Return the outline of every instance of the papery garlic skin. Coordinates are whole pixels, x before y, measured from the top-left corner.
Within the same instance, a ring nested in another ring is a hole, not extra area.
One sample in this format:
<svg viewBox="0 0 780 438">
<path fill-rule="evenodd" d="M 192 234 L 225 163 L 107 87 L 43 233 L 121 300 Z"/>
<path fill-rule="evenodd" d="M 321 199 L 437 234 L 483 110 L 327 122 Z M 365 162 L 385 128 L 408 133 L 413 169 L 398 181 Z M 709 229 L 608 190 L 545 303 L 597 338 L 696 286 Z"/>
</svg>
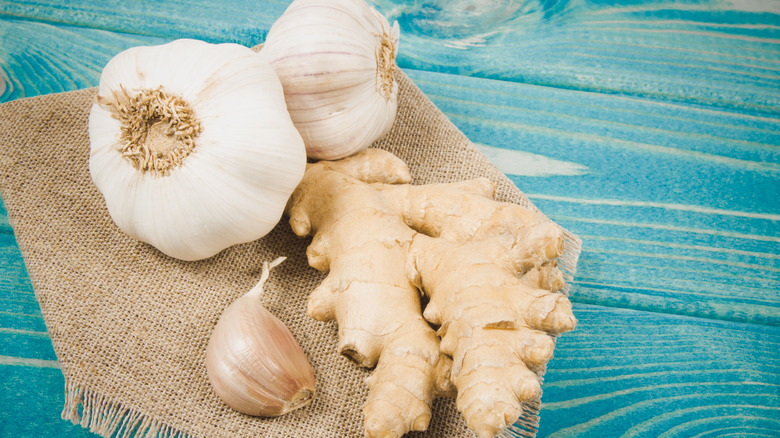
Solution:
<svg viewBox="0 0 780 438">
<path fill-rule="evenodd" d="M 242 413 L 255 416 L 278 416 L 299 408 L 311 402 L 315 395 L 315 378 L 313 370 L 304 352 L 284 323 L 263 307 L 260 301 L 263 283 L 268 276 L 268 270 L 284 259 L 278 259 L 269 265 L 265 263 L 263 277 L 255 288 L 232 303 L 221 315 L 210 337 L 206 352 L 206 366 L 209 380 L 216 394 L 230 407 Z"/>
<path fill-rule="evenodd" d="M 89 119 L 90 157 L 89 168 L 92 179 L 104 197 L 109 214 L 120 229 L 132 237 L 152 245 L 167 255 L 184 260 L 198 260 L 212 256 L 230 246 L 255 240 L 265 235 L 279 222 L 288 198 L 302 177 L 306 164 L 305 147 L 287 112 L 281 85 L 265 56 L 238 44 L 211 44 L 200 41 L 183 39 L 159 46 L 134 47 L 118 54 L 105 66 L 100 79 L 97 102 L 92 107 Z M 191 152 L 164 173 L 139 169 L 122 152 L 122 121 L 116 112 L 117 100 L 160 89 L 169 98 L 178 97 L 190 107 L 200 126 Z"/>
<path fill-rule="evenodd" d="M 391 28 L 385 17 L 361 0 L 295 0 L 270 29 L 261 52 L 266 53 L 283 85 L 289 112 L 306 145 L 307 155 L 312 159 L 335 160 L 349 156 L 369 146 L 388 132 L 396 117 L 398 85 L 394 77 L 400 30 L 397 21 Z"/>
</svg>

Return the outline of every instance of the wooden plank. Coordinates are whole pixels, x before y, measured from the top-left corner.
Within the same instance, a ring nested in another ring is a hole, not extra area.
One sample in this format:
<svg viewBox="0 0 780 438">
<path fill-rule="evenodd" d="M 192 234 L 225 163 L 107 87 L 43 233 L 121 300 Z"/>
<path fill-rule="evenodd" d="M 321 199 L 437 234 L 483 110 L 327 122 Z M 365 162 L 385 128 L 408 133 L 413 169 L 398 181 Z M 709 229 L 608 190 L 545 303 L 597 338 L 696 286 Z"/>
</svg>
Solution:
<svg viewBox="0 0 780 438">
<path fill-rule="evenodd" d="M 404 68 L 599 92 L 648 97 L 664 101 L 691 103 L 765 115 L 780 115 L 780 41 L 777 34 L 780 11 L 775 2 L 752 2 L 750 9 L 741 10 L 732 4 L 705 0 L 670 3 L 633 2 L 626 4 L 587 2 L 557 2 L 547 3 L 499 1 L 487 5 L 462 2 L 445 4 L 399 0 L 374 0 L 369 2 L 390 19 L 399 21 L 402 36 L 398 62 Z M 239 1 L 221 4 L 207 1 L 129 2 L 47 1 L 0 2 L 0 13 L 6 17 L 160 37 L 168 39 L 187 37 L 216 42 L 235 42 L 251 46 L 262 42 L 270 26 L 283 12 L 290 1 Z"/>
<path fill-rule="evenodd" d="M 56 357 L 42 317 L 40 308 L 34 293 L 20 252 L 13 234 L 5 232 L 0 232 L 0 357 L 13 358 L 28 360 L 56 361 Z"/>
<path fill-rule="evenodd" d="M 776 146 L 780 143 L 780 119 L 773 117 L 757 117 L 728 111 L 704 110 L 694 105 L 670 104 L 652 100 L 557 89 L 423 72 L 412 70 L 408 74 L 473 142 L 521 153 L 514 155 L 508 153 L 502 158 L 511 163 L 520 162 L 531 153 L 578 165 L 580 170 L 576 175 L 562 174 L 559 181 L 514 173 L 512 168 L 504 167 L 505 173 L 516 176 L 528 193 L 577 197 L 588 195 L 604 199 L 627 197 L 646 202 L 665 203 L 662 207 L 673 208 L 676 204 L 701 204 L 698 213 L 727 213 L 736 208 L 735 214 L 776 213 L 778 188 L 774 181 L 780 168 L 780 152 Z M 759 184 L 755 193 L 745 193 L 743 181 Z M 774 215 L 756 218 L 774 220 Z M 709 222 L 712 215 L 699 216 Z"/>
<path fill-rule="evenodd" d="M 0 232 L 0 257 L 3 261 L 3 274 L 0 278 L 0 289 L 6 297 L 12 297 L 17 300 L 35 300 L 31 284 L 26 274 L 26 269 L 15 239 L 12 233 L 8 232 Z"/>
<path fill-rule="evenodd" d="M 89 430 L 61 419 L 61 414 L 64 404 L 64 382 L 62 374 L 55 361 L 16 360 L 0 356 L 0 407 L 0 436 L 23 438 L 56 437 L 84 438 L 97 436 Z"/>
<path fill-rule="evenodd" d="M 14 329 L 0 328 L 0 356 L 7 357 L 22 358 L 26 360 L 41 360 L 56 361 L 57 359 L 53 349 L 51 340 L 46 331 L 38 331 Z"/>
<path fill-rule="evenodd" d="M 780 100 L 777 27 L 779 9 L 776 2 L 754 2 L 748 11 L 731 4 L 711 1 L 659 2 L 635 1 L 626 3 L 602 2 L 493 2 L 490 6 L 470 8 L 467 2 L 457 5 L 387 0 L 378 2 L 381 9 L 401 23 L 402 47 L 401 65 L 409 68 L 592 91 L 608 94 L 627 94 L 654 98 L 669 102 L 694 102 L 705 105 L 761 113 L 777 114 Z"/>
<path fill-rule="evenodd" d="M 776 354 L 780 346 L 780 328 L 728 322 L 586 305 L 574 305 L 579 324 L 575 331 L 560 337 L 543 386 L 540 437 L 675 437 L 712 436 L 706 434 L 721 430 L 731 430 L 726 436 L 770 436 L 780 429 L 780 357 Z"/>
<path fill-rule="evenodd" d="M 5 307 L 5 302 L 0 307 L 0 331 L 8 329 L 9 330 L 22 330 L 36 332 L 46 332 L 46 327 L 39 308 L 34 309 L 33 313 L 21 313 L 11 311 Z"/>
<path fill-rule="evenodd" d="M 0 47 L 0 102 L 20 98 L 92 87 L 98 84 L 101 71 L 111 57 L 123 50 L 133 46 L 165 43 L 167 39 L 115 33 L 110 31 L 64 26 L 40 22 L 10 19 L 1 19 L 0 24 L 0 36 L 2 40 Z"/>
<path fill-rule="evenodd" d="M 242 0 L 226 2 L 176 0 L 163 2 L 145 1 L 130 2 L 114 0 L 97 2 L 87 1 L 23 1 L 0 2 L 0 17 L 84 28 L 100 29 L 119 34 L 134 34 L 165 39 L 186 38 L 196 38 L 211 42 L 233 42 L 252 46 L 261 43 L 274 20 L 283 13 L 290 1 L 264 1 Z"/>
</svg>

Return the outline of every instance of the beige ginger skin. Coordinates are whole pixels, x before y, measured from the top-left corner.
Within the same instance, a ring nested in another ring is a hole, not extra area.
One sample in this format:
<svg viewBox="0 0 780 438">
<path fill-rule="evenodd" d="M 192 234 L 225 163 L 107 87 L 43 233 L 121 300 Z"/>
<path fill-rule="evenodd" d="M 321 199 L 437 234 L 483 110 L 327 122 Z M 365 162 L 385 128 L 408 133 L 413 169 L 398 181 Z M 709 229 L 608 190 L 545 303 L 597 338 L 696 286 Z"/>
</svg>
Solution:
<svg viewBox="0 0 780 438">
<path fill-rule="evenodd" d="M 338 322 L 340 352 L 364 367 L 377 367 L 367 380 L 369 395 L 363 410 L 367 437 L 399 437 L 410 431 L 425 431 L 431 416 L 430 406 L 435 397 L 454 396 L 469 426 L 482 438 L 493 437 L 522 414 L 522 403 L 538 399 L 541 393 L 541 377 L 555 347 L 554 335 L 574 329 L 576 322 L 568 299 L 558 291 L 564 283 L 554 261 L 563 252 L 563 230 L 534 212 L 515 204 L 494 201 L 494 187 L 486 178 L 450 184 L 412 185 L 409 170 L 404 162 L 387 151 L 370 148 L 346 159 L 310 164 L 287 209 L 293 231 L 299 236 L 314 235 L 306 254 L 311 266 L 329 275 L 310 295 L 307 313 L 317 320 Z M 421 306 L 421 293 L 429 299 L 424 311 Z"/>
</svg>

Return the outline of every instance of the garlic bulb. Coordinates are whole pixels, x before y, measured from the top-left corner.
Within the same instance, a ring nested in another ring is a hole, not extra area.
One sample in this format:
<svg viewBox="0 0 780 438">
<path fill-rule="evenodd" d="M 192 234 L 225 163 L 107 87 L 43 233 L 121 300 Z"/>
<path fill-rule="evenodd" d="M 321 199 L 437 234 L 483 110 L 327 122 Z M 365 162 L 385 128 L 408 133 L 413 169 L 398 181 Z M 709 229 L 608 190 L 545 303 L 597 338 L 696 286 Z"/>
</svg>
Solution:
<svg viewBox="0 0 780 438">
<path fill-rule="evenodd" d="M 392 126 L 396 114 L 398 85 L 394 78 L 395 62 L 399 39 L 399 29 L 397 21 L 391 29 L 386 18 L 362 0 L 295 0 L 270 29 L 262 49 L 268 56 L 283 85 L 288 108 L 293 121 L 303 137 L 309 158 L 333 160 L 351 155 L 365 148 L 386 134 Z"/>
<path fill-rule="evenodd" d="M 315 396 L 315 377 L 311 366 L 301 348 L 287 327 L 277 318 L 261 305 L 259 299 L 263 285 L 268 277 L 270 269 L 282 262 L 285 258 L 280 258 L 269 264 L 265 263 L 260 281 L 252 290 L 232 303 L 221 315 L 208 342 L 206 353 L 206 366 L 209 380 L 217 395 L 232 408 L 245 414 L 259 416 L 278 416 L 308 404 Z"/>
<path fill-rule="evenodd" d="M 130 236 L 154 246 L 167 255 L 184 260 L 195 260 L 209 257 L 230 246 L 258 239 L 266 234 L 279 222 L 288 198 L 302 177 L 306 164 L 305 147 L 287 112 L 281 85 L 265 55 L 236 44 L 211 44 L 201 41 L 182 39 L 158 46 L 136 47 L 121 52 L 108 62 L 101 75 L 97 99 L 89 116 L 90 159 L 89 168 L 92 179 L 104 198 L 109 214 L 118 227 Z"/>
</svg>

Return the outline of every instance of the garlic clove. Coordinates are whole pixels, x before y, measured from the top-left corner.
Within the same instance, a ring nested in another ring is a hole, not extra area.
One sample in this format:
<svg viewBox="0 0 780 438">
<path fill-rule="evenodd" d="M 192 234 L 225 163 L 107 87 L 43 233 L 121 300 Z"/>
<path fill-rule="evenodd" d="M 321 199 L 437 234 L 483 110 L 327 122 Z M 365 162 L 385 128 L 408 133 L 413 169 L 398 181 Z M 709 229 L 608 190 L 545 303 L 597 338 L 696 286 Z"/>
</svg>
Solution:
<svg viewBox="0 0 780 438">
<path fill-rule="evenodd" d="M 315 394 L 315 378 L 313 370 L 304 352 L 284 323 L 261 305 L 259 298 L 263 283 L 268 277 L 268 270 L 284 259 L 278 259 L 270 264 L 264 264 L 264 271 L 260 281 L 250 292 L 233 302 L 221 315 L 208 342 L 206 353 L 206 366 L 209 380 L 217 395 L 230 407 L 242 413 L 255 416 L 279 416 L 304 406 L 311 402 Z"/>
</svg>

